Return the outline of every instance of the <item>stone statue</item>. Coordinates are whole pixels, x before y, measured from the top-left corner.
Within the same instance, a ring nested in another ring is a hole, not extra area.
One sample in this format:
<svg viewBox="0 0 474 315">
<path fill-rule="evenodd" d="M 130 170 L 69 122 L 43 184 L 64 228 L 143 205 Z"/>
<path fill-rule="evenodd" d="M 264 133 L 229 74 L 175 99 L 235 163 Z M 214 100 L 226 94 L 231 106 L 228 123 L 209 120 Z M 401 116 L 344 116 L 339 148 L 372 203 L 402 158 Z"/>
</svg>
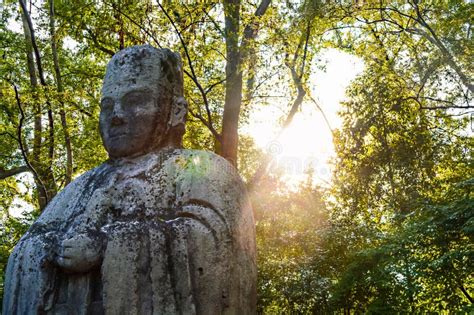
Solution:
<svg viewBox="0 0 474 315">
<path fill-rule="evenodd" d="M 102 91 L 100 126 L 102 139 L 109 156 L 108 161 L 79 177 L 56 196 L 16 246 L 8 262 L 3 309 L 4 314 L 250 314 L 256 313 L 256 281 L 255 234 L 252 210 L 243 184 L 234 168 L 222 158 L 212 153 L 181 149 L 181 143 L 188 103 L 183 99 L 183 82 L 180 56 L 166 49 L 158 49 L 145 45 L 125 49 L 116 54 L 108 64 Z"/>
</svg>

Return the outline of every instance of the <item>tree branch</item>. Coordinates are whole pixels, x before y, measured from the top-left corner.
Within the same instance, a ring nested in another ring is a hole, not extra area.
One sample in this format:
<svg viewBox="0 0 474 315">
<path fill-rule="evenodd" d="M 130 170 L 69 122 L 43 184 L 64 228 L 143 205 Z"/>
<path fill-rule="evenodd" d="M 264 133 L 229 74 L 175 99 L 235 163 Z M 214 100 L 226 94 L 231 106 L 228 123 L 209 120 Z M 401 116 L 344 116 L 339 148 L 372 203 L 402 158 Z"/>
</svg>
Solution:
<svg viewBox="0 0 474 315">
<path fill-rule="evenodd" d="M 154 36 L 153 34 L 152 34 L 145 28 L 139 23 L 137 22 L 128 15 L 118 8 L 113 4 L 105 3 L 108 5 L 113 8 L 113 10 L 117 11 L 120 15 L 122 15 L 132 22 L 134 24 L 141 30 L 145 32 L 154 42 L 159 48 L 162 48 L 161 44 L 159 42 Z"/>
<path fill-rule="evenodd" d="M 296 49 L 295 56 L 292 61 L 288 61 L 288 55 L 287 53 L 285 64 L 290 70 L 293 82 L 296 86 L 297 90 L 297 96 L 293 102 L 287 117 L 283 123 L 281 128 L 276 138 L 277 140 L 281 135 L 288 127 L 292 122 L 295 115 L 300 108 L 306 94 L 303 84 L 302 79 L 302 74 L 298 75 L 295 65 L 298 52 L 302 45 L 298 45 Z M 266 173 L 271 165 L 273 161 L 273 156 L 270 154 L 266 154 L 262 161 L 257 170 L 249 181 L 248 186 L 249 190 L 253 190 L 256 185 Z M 309 26 L 306 30 L 306 34 L 305 38 L 309 38 L 308 33 L 310 33 L 310 29 Z M 306 61 L 303 59 L 307 58 L 307 54 L 304 52 L 302 64 Z"/>
<path fill-rule="evenodd" d="M 468 88 L 471 93 L 474 93 L 474 86 L 472 83 L 472 79 L 467 76 L 456 62 L 453 56 L 437 35 L 433 28 L 424 19 L 419 7 L 417 1 L 413 1 L 413 5 L 415 9 L 416 16 L 404 13 L 393 7 L 373 7 L 363 9 L 369 11 L 378 10 L 376 11 L 385 12 L 390 17 L 389 12 L 393 12 L 408 19 L 408 21 L 413 21 L 428 31 L 428 32 L 415 27 L 408 27 L 408 23 L 404 26 L 391 19 L 382 18 L 374 21 L 365 21 L 365 23 L 370 24 L 381 22 L 385 22 L 393 24 L 402 30 L 409 33 L 423 36 L 426 39 L 438 49 L 450 67 L 457 73 L 464 85 Z"/>
<path fill-rule="evenodd" d="M 223 38 L 225 37 L 225 33 L 224 32 L 220 27 L 216 21 L 211 17 L 207 11 L 203 8 L 202 10 L 204 13 L 209 19 L 216 29 L 220 34 L 222 37 Z M 212 8 L 211 9 L 212 11 Z"/>
<path fill-rule="evenodd" d="M 455 103 L 445 100 L 435 98 L 426 96 L 425 97 L 417 96 L 409 96 L 401 99 L 402 101 L 410 99 L 413 100 L 419 105 L 419 109 L 426 110 L 438 110 L 445 109 L 443 110 L 452 109 L 470 109 L 474 108 L 474 105 L 469 105 L 463 106 L 459 105 L 455 105 Z M 446 106 L 425 106 L 421 103 L 420 98 L 435 102 L 449 104 Z"/>
<path fill-rule="evenodd" d="M 25 162 L 39 184 L 39 189 L 41 189 L 45 197 L 45 203 L 46 205 L 49 201 L 48 191 L 47 191 L 46 187 L 39 176 L 37 172 L 32 165 L 29 160 L 24 147 L 22 139 L 22 131 L 23 123 L 25 116 L 21 103 L 19 95 L 18 90 L 14 83 L 13 86 L 15 93 L 15 97 L 20 113 L 20 118 L 17 130 L 17 135 L 21 153 Z"/>
<path fill-rule="evenodd" d="M 207 102 L 207 94 L 205 91 L 204 94 L 200 94 L 205 96 L 205 101 L 204 103 L 208 120 L 206 122 L 205 126 L 209 128 L 212 133 L 214 134 L 215 130 L 213 126 L 211 112 L 209 106 Z M 183 71 L 187 76 L 191 78 L 191 79 L 195 84 L 196 86 L 200 86 L 200 84 L 196 78 L 185 69 L 183 69 Z M 219 138 L 218 141 L 220 141 Z"/>
<path fill-rule="evenodd" d="M 254 14 L 253 19 L 249 24 L 247 24 L 245 28 L 241 45 L 241 50 L 245 51 L 250 42 L 256 38 L 258 32 L 259 22 L 254 20 L 263 16 L 268 8 L 270 3 L 271 3 L 271 0 L 262 0 Z M 243 60 L 244 58 L 245 60 L 245 56 L 241 56 Z"/>
<path fill-rule="evenodd" d="M 474 300 L 470 295 L 462 284 L 460 284 L 459 287 L 462 292 L 467 299 L 468 299 L 471 304 L 474 304 Z"/>
<path fill-rule="evenodd" d="M 97 38 L 97 37 L 90 29 L 86 27 L 85 29 L 89 35 L 89 37 L 85 36 L 87 38 L 91 39 L 94 44 L 94 46 L 103 52 L 111 56 L 112 56 L 116 53 L 114 51 L 103 46 L 101 44 Z"/>
<path fill-rule="evenodd" d="M 25 172 L 27 172 L 31 171 L 29 167 L 25 165 L 23 166 L 17 167 L 12 169 L 6 170 L 2 168 L 0 168 L 0 180 L 2 180 L 9 177 Z"/>
<path fill-rule="evenodd" d="M 215 138 L 220 142 L 221 140 L 221 135 L 214 129 L 212 125 L 210 125 L 206 119 L 201 115 L 198 113 L 193 112 L 192 109 L 189 108 L 189 113 L 194 117 L 200 120 L 210 131 Z"/>
<path fill-rule="evenodd" d="M 244 34 L 242 40 L 240 51 L 240 63 L 245 60 L 247 60 L 247 56 L 252 54 L 253 56 L 255 53 L 255 48 L 249 44 L 254 41 L 257 35 L 259 26 L 258 18 L 264 15 L 270 4 L 271 0 L 262 0 L 259 6 L 255 12 L 253 16 L 253 20 L 249 22 L 244 29 Z M 246 85 L 247 90 L 245 98 L 247 100 L 252 100 L 252 91 L 254 91 L 255 75 L 256 58 L 250 58 L 248 64 L 248 76 L 247 80 Z"/>
<path fill-rule="evenodd" d="M 206 94 L 210 93 L 212 89 L 218 85 L 219 85 L 225 82 L 226 80 L 226 78 L 225 78 L 223 79 L 222 79 L 212 84 L 206 88 L 205 92 Z"/>
<path fill-rule="evenodd" d="M 208 118 L 208 121 L 206 125 L 214 135 L 215 130 L 212 123 L 211 114 L 206 92 L 200 83 L 195 72 L 188 49 L 187 45 L 184 40 L 181 34 L 173 20 L 165 9 L 158 0 L 158 5 L 169 21 L 177 34 L 184 50 L 185 54 L 191 73 L 185 70 L 183 70 L 186 75 L 193 81 L 200 92 L 202 98 L 205 106 Z M 215 139 L 220 142 L 220 137 Z"/>
<path fill-rule="evenodd" d="M 325 119 L 326 124 L 332 135 L 334 135 L 334 133 L 330 123 L 325 113 L 317 101 L 310 95 L 309 96 L 310 98 L 316 107 L 320 112 L 322 114 L 324 121 Z"/>
<path fill-rule="evenodd" d="M 301 79 L 304 73 L 305 66 L 306 62 L 308 47 L 310 37 L 311 29 L 311 22 L 309 21 L 307 26 L 306 33 L 305 43 L 304 47 L 303 60 L 301 66 L 299 78 Z"/>
<path fill-rule="evenodd" d="M 441 52 L 445 57 L 448 63 L 451 67 L 458 75 L 465 86 L 469 89 L 471 93 L 474 93 L 474 85 L 471 83 L 472 81 L 461 69 L 454 59 L 452 55 L 446 47 L 441 41 L 431 26 L 426 22 L 421 13 L 420 9 L 418 5 L 418 1 L 413 1 L 418 19 L 417 20 L 420 24 L 427 29 L 431 36 L 430 36 L 424 32 L 424 37 L 434 44 Z"/>
</svg>

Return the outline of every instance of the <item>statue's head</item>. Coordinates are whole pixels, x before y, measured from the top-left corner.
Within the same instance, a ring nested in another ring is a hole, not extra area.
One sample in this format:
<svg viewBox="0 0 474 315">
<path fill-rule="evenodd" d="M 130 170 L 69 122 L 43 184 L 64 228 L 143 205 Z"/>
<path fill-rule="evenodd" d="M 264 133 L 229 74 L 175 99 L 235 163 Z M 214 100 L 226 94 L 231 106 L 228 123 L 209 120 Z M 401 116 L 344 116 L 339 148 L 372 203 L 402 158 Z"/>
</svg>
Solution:
<svg viewBox="0 0 474 315">
<path fill-rule="evenodd" d="M 113 56 L 107 67 L 102 90 L 100 121 L 100 128 L 102 140 L 110 158 L 133 157 L 165 147 L 180 147 L 185 128 L 185 121 L 187 110 L 187 104 L 183 96 L 183 88 L 182 65 L 179 55 L 167 49 L 158 49 L 148 45 L 126 48 Z"/>
</svg>

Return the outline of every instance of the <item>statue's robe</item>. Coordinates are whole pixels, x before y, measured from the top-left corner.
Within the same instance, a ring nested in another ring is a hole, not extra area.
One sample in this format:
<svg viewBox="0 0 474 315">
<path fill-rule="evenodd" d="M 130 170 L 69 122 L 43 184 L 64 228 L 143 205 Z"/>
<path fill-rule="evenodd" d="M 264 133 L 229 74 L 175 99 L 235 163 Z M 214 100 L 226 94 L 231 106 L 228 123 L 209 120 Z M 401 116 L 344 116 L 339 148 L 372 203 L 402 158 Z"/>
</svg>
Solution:
<svg viewBox="0 0 474 315">
<path fill-rule="evenodd" d="M 15 248 L 8 262 L 3 314 L 244 314 L 256 313 L 256 293 L 255 234 L 252 210 L 242 182 L 233 167 L 220 157 L 208 152 L 185 150 L 164 150 L 130 160 L 124 160 L 104 164 L 78 178 L 55 197 Z M 103 253 L 96 266 L 83 273 L 70 273 L 55 266 L 53 262 L 61 241 L 80 234 L 97 235 L 98 245 L 103 247 Z"/>
</svg>

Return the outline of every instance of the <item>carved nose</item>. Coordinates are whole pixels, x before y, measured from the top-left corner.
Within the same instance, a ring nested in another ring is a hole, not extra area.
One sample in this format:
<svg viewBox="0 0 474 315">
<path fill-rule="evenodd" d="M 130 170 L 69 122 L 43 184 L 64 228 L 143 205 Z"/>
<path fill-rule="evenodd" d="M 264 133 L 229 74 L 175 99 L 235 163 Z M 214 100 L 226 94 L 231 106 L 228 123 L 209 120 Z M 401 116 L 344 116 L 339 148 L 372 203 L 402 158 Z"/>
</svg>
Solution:
<svg viewBox="0 0 474 315">
<path fill-rule="evenodd" d="M 117 125 L 121 125 L 125 122 L 122 116 L 115 115 L 112 117 L 111 124 L 115 126 Z"/>
<path fill-rule="evenodd" d="M 121 109 L 120 106 L 116 106 L 114 109 L 112 116 L 111 123 L 113 125 L 121 125 L 125 123 L 124 116 L 124 114 Z"/>
</svg>

